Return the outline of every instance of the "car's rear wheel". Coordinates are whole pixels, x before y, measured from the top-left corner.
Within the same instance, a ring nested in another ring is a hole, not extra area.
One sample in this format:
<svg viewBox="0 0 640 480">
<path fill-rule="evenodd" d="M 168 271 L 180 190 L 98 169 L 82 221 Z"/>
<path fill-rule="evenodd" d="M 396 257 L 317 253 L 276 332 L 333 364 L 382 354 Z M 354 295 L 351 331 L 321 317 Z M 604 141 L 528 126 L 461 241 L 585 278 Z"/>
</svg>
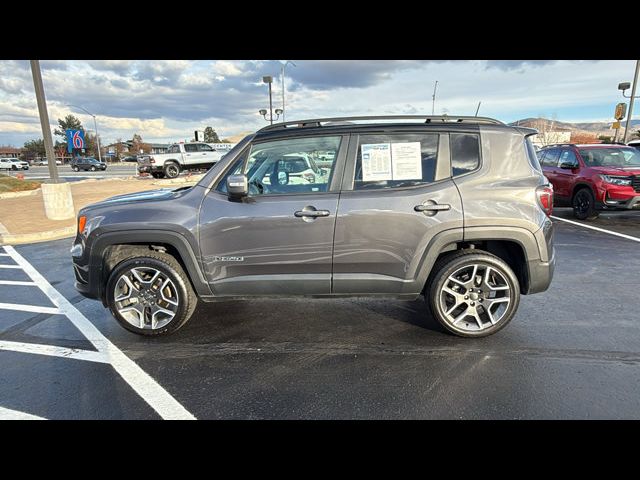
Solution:
<svg viewBox="0 0 640 480">
<path fill-rule="evenodd" d="M 179 176 L 180 170 L 179 166 L 175 163 L 174 162 L 170 162 L 165 165 L 164 170 L 164 175 L 168 178 L 175 178 Z"/>
<path fill-rule="evenodd" d="M 178 262 L 171 255 L 151 253 L 142 257 L 131 258 L 122 262 L 114 268 L 107 283 L 106 298 L 110 311 L 119 323 L 126 329 L 137 334 L 148 336 L 158 336 L 172 333 L 184 325 L 192 315 L 197 303 L 197 298 L 188 279 Z"/>
<path fill-rule="evenodd" d="M 582 220 L 591 220 L 598 217 L 598 213 L 595 209 L 595 199 L 592 191 L 588 188 L 582 188 L 575 193 L 572 203 L 573 211 L 575 218 Z"/>
<path fill-rule="evenodd" d="M 160 179 L 164 178 L 165 176 L 165 174 L 161 172 L 152 172 L 151 174 L 153 178 Z"/>
<path fill-rule="evenodd" d="M 466 250 L 440 260 L 434 268 L 434 274 L 426 292 L 428 296 L 427 300 L 432 314 L 446 330 L 456 335 L 464 337 L 483 337 L 495 333 L 506 326 L 512 319 L 519 305 L 520 291 L 518 279 L 510 267 L 501 259 L 485 252 L 477 253 L 472 250 Z"/>
<path fill-rule="evenodd" d="M 14 165 L 12 165 L 11 170 L 16 171 L 17 171 L 17 167 Z"/>
</svg>

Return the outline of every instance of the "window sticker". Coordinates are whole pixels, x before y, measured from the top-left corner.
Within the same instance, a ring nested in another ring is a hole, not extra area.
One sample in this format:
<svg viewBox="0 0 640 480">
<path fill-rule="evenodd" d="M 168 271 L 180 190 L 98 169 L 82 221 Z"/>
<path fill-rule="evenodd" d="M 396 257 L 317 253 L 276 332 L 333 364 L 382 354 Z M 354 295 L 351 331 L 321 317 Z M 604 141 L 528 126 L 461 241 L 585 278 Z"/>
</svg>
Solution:
<svg viewBox="0 0 640 480">
<path fill-rule="evenodd" d="M 404 143 L 391 143 L 392 169 L 392 180 L 418 180 L 422 179 L 422 169 L 421 146 L 421 142 L 408 142 Z"/>
<path fill-rule="evenodd" d="M 361 145 L 362 166 L 362 181 L 379 181 L 392 180 L 391 155 L 391 144 L 387 143 L 381 143 L 379 144 L 365 144 Z"/>
</svg>

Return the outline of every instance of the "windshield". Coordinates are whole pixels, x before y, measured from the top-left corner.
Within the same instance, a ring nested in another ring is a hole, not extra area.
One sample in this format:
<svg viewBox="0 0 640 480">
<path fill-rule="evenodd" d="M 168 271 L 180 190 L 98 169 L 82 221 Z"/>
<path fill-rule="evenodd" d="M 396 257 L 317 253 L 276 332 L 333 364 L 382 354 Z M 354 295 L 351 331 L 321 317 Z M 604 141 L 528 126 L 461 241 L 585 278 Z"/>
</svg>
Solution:
<svg viewBox="0 0 640 480">
<path fill-rule="evenodd" d="M 593 148 L 589 149 L 580 149 L 579 152 L 587 166 L 636 167 L 640 167 L 640 151 L 632 148 Z"/>
</svg>

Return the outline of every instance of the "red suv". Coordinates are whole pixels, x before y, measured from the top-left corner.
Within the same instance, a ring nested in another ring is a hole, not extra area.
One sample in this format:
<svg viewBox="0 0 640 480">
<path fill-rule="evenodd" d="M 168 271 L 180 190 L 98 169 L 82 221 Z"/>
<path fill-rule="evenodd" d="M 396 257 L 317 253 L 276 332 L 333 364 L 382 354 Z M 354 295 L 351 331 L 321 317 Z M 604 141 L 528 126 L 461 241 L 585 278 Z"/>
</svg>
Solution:
<svg viewBox="0 0 640 480">
<path fill-rule="evenodd" d="M 625 145 L 609 144 L 563 144 L 546 146 L 537 153 L 545 175 L 554 186 L 554 206 L 572 206 L 575 217 L 581 220 L 595 219 L 598 215 L 597 210 L 630 209 L 640 209 L 640 150 Z"/>
</svg>

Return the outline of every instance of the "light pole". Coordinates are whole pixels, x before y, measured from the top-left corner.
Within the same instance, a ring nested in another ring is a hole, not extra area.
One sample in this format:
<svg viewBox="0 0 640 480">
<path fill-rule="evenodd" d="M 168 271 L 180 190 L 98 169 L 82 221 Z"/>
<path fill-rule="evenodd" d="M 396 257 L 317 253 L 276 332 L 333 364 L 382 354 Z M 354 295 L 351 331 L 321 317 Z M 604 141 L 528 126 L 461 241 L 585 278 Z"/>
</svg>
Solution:
<svg viewBox="0 0 640 480">
<path fill-rule="evenodd" d="M 89 115 L 93 117 L 96 136 L 97 147 L 99 160 L 101 163 L 101 151 L 98 133 L 96 118 L 96 115 L 93 114 L 88 111 L 84 108 L 80 106 L 68 104 L 66 105 L 68 106 L 81 109 Z"/>
<path fill-rule="evenodd" d="M 432 115 L 436 114 L 435 113 L 435 107 L 436 91 L 438 83 L 437 79 L 434 86 L 434 91 L 432 97 Z"/>
<path fill-rule="evenodd" d="M 267 117 L 267 113 L 269 112 L 265 109 L 260 109 L 259 112 L 264 118 L 265 120 L 270 121 L 271 124 L 273 124 L 273 116 L 272 113 L 268 119 Z M 275 109 L 275 114 L 277 115 L 276 120 L 278 120 L 279 116 L 284 112 L 280 109 Z"/>
<path fill-rule="evenodd" d="M 269 98 L 269 103 L 270 123 L 273 124 L 273 115 L 272 94 L 272 87 L 273 77 L 271 76 L 263 76 L 263 83 L 268 84 Z"/>
<path fill-rule="evenodd" d="M 281 70 L 282 92 L 282 110 L 283 122 L 285 122 L 285 70 L 286 66 L 290 64 L 295 67 L 297 67 L 297 65 L 293 62 L 288 60 L 282 65 Z"/>
<path fill-rule="evenodd" d="M 624 93 L 630 86 L 628 82 L 620 83 L 617 88 L 622 91 L 622 95 L 626 98 L 630 98 L 629 105 L 629 109 L 627 118 L 625 126 L 625 131 L 623 137 L 623 143 L 626 144 L 631 119 L 633 111 L 634 99 L 637 98 L 635 94 L 636 94 L 637 83 L 640 70 L 640 60 L 637 60 L 632 89 L 631 96 L 627 97 Z"/>
</svg>

